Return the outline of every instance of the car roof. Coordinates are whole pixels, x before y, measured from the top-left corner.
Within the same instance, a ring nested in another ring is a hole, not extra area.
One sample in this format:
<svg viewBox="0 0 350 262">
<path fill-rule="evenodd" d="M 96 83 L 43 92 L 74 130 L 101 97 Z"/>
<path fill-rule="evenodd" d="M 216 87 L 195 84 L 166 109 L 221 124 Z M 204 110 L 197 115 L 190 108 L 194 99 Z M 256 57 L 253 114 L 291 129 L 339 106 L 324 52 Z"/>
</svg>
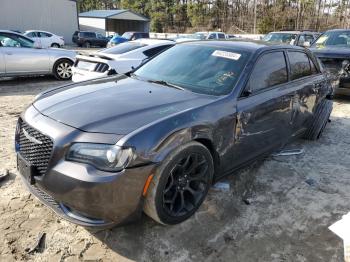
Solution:
<svg viewBox="0 0 350 262">
<path fill-rule="evenodd" d="M 327 32 L 331 32 L 335 31 L 340 32 L 347 32 L 345 31 L 349 32 L 350 30 L 350 29 L 332 29 L 330 30 L 325 31 Z"/>
<path fill-rule="evenodd" d="M 280 49 L 293 49 L 302 50 L 306 49 L 302 47 L 283 44 L 280 45 L 263 41 L 247 39 L 232 39 L 228 40 L 206 40 L 190 41 L 178 43 L 181 45 L 195 44 L 196 45 L 204 45 L 220 47 L 227 48 L 235 48 L 240 49 L 246 51 L 255 52 L 259 50 Z"/>
<path fill-rule="evenodd" d="M 148 44 L 146 45 L 160 44 L 164 43 L 165 44 L 174 44 L 176 43 L 172 40 L 160 39 L 144 38 L 139 38 L 141 39 L 132 40 L 134 41 L 128 41 L 130 42 L 135 43 Z"/>
<path fill-rule="evenodd" d="M 277 31 L 271 32 L 269 33 L 274 33 L 289 34 L 296 34 L 305 33 L 309 33 L 314 34 L 318 32 L 315 32 L 307 30 L 302 30 L 304 31 Z"/>
<path fill-rule="evenodd" d="M 45 33 L 54 34 L 52 33 L 47 31 L 41 30 L 26 30 L 25 33 L 36 32 L 41 32 Z"/>
</svg>

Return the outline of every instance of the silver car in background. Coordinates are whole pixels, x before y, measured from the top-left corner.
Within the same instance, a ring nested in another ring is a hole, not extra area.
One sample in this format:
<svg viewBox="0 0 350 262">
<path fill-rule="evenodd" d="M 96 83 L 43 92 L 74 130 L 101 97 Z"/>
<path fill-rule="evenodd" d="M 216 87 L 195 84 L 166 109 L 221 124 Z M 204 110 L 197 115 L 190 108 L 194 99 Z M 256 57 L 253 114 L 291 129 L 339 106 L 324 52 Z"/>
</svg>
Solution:
<svg viewBox="0 0 350 262">
<path fill-rule="evenodd" d="M 76 52 L 62 49 L 49 49 L 39 48 L 35 42 L 29 38 L 15 32 L 4 30 L 0 30 L 0 77 L 9 76 L 45 75 L 51 74 L 60 80 L 67 80 L 71 79 L 72 75 L 71 67 L 75 60 Z"/>
</svg>

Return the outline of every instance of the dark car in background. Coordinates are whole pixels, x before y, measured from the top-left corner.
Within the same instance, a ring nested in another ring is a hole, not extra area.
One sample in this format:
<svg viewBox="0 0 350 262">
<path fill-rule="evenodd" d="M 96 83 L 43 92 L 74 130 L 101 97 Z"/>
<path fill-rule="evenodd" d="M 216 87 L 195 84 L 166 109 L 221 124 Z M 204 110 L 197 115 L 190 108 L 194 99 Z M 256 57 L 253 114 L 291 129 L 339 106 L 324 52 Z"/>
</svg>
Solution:
<svg viewBox="0 0 350 262">
<path fill-rule="evenodd" d="M 94 32 L 86 31 L 75 31 L 75 32 L 72 37 L 72 41 L 80 47 L 84 47 L 89 48 L 92 46 L 106 47 L 109 40 L 109 38 L 102 35 L 102 34 Z"/>
<path fill-rule="evenodd" d="M 81 225 L 101 227 L 116 225 L 139 217 L 142 211 L 162 224 L 174 224 L 182 222 L 195 213 L 203 201 L 212 183 L 257 159 L 265 156 L 297 137 L 315 140 L 321 135 L 332 110 L 331 93 L 332 89 L 317 60 L 312 53 L 302 47 L 267 45 L 261 42 L 233 41 L 201 41 L 181 43 L 161 53 L 130 74 L 83 82 L 49 90 L 41 94 L 21 115 L 18 121 L 15 138 L 19 170 L 24 182 L 37 197 L 56 212 L 68 220 Z"/>
<path fill-rule="evenodd" d="M 350 30 L 337 29 L 335 30 L 330 30 L 321 35 L 317 40 L 311 47 L 310 49 L 322 62 L 324 66 L 329 72 L 332 76 L 336 94 L 350 95 Z"/>
<path fill-rule="evenodd" d="M 264 36 L 262 40 L 268 42 L 278 43 L 281 44 L 281 43 L 293 45 L 297 46 L 308 47 L 316 40 L 319 35 L 319 33 L 310 31 L 279 31 L 277 32 L 271 32 Z"/>
<path fill-rule="evenodd" d="M 108 43 L 107 47 L 112 47 L 118 44 L 123 43 L 129 41 L 135 40 L 143 38 L 148 38 L 150 37 L 148 32 L 126 32 L 121 36 L 117 35 L 111 38 Z"/>
</svg>

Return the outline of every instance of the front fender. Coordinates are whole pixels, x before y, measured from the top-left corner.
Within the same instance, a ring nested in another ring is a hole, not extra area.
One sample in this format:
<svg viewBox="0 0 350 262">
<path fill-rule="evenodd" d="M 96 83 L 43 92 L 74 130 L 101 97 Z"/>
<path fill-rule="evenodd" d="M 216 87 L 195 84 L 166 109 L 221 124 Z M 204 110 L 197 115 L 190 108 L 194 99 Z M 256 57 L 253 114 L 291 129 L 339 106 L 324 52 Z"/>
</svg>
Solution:
<svg viewBox="0 0 350 262">
<path fill-rule="evenodd" d="M 173 150 L 179 146 L 195 140 L 202 142 L 207 146 L 216 159 L 220 161 L 219 156 L 224 155 L 227 151 L 227 147 L 232 144 L 234 125 L 235 127 L 235 118 L 234 103 L 229 102 L 222 100 L 217 100 L 210 104 L 178 113 L 145 126 L 125 136 L 117 142 L 117 145 L 131 147 L 135 148 L 137 156 L 130 165 L 139 165 L 151 162 L 156 163 L 162 162 Z"/>
</svg>

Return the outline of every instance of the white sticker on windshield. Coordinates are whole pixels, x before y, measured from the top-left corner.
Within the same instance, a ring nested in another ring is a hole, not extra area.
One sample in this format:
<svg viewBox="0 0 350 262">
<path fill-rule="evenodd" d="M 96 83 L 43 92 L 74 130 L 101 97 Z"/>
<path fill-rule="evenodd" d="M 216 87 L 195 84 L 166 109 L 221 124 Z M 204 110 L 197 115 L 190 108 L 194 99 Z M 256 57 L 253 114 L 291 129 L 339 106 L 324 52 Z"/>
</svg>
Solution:
<svg viewBox="0 0 350 262">
<path fill-rule="evenodd" d="M 215 50 L 212 54 L 213 56 L 227 58 L 227 59 L 238 60 L 241 56 L 242 55 L 237 53 L 224 51 L 219 50 Z"/>
</svg>

